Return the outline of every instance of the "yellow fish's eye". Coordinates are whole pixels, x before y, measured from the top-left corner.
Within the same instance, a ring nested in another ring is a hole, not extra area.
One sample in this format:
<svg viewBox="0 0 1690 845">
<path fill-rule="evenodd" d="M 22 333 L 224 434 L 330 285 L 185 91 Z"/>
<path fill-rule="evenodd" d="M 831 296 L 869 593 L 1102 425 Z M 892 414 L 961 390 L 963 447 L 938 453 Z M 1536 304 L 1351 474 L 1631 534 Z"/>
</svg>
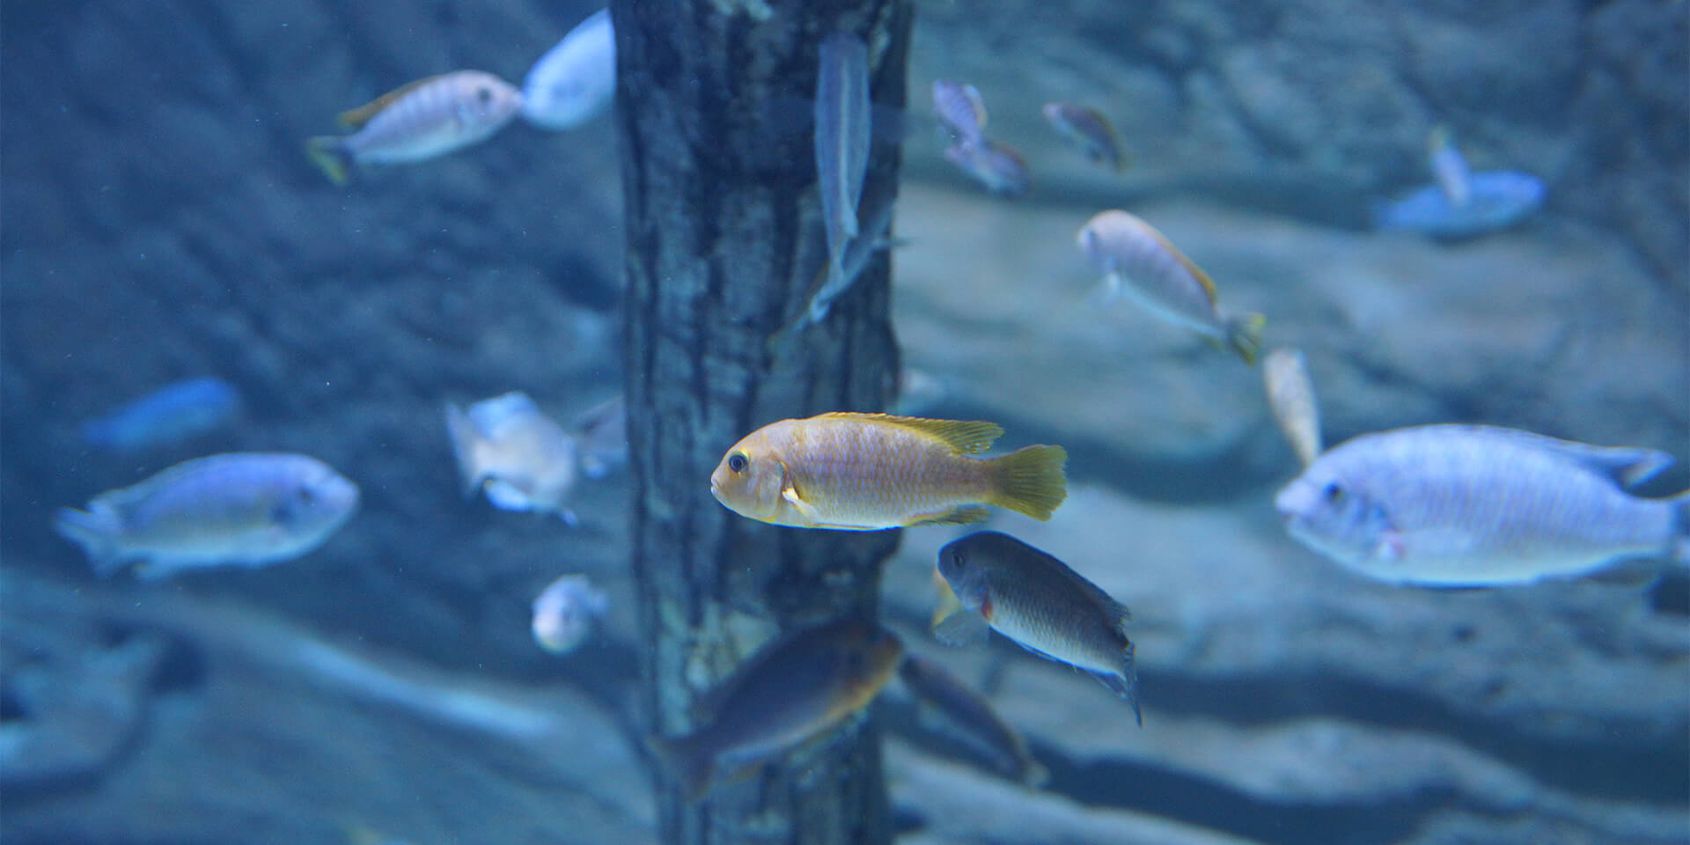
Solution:
<svg viewBox="0 0 1690 845">
<path fill-rule="evenodd" d="M 749 460 L 745 453 L 741 452 L 733 452 L 728 458 L 727 465 L 731 472 L 738 473 L 742 473 L 748 468 Z"/>
</svg>

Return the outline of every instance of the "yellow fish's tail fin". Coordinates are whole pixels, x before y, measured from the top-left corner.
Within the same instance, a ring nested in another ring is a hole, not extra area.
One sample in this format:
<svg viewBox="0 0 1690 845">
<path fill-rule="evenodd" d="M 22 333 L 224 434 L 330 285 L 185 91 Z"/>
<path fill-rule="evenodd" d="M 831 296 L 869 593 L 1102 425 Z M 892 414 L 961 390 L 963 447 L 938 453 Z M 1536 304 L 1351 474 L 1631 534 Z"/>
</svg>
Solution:
<svg viewBox="0 0 1690 845">
<path fill-rule="evenodd" d="M 1066 497 L 1066 481 L 1064 469 L 1067 453 L 1061 446 L 1037 445 L 1026 447 L 991 461 L 994 484 L 990 504 L 1017 511 L 1040 520 L 1047 520 Z"/>
<path fill-rule="evenodd" d="M 1250 313 L 1231 318 L 1227 322 L 1227 343 L 1247 364 L 1254 365 L 1262 346 L 1262 336 L 1267 317 L 1258 313 Z"/>
<path fill-rule="evenodd" d="M 320 136 L 309 139 L 306 144 L 306 152 L 313 163 L 321 169 L 333 184 L 340 186 L 347 184 L 352 163 L 351 157 L 341 138 L 333 136 Z"/>
</svg>

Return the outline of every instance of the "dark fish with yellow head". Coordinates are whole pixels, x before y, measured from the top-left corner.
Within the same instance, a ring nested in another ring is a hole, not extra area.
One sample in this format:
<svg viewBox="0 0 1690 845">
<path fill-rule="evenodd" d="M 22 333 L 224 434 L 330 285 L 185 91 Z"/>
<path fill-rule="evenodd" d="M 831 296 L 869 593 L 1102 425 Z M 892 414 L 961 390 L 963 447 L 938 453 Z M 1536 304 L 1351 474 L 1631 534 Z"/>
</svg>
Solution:
<svg viewBox="0 0 1690 845">
<path fill-rule="evenodd" d="M 802 631 L 760 651 L 735 672 L 713 697 L 714 705 L 696 730 L 682 737 L 651 739 L 651 749 L 677 777 L 690 800 L 701 798 L 720 777 L 734 775 L 827 732 L 867 706 L 890 680 L 904 653 L 897 636 L 875 625 L 858 620 L 843 620 Z"/>
</svg>

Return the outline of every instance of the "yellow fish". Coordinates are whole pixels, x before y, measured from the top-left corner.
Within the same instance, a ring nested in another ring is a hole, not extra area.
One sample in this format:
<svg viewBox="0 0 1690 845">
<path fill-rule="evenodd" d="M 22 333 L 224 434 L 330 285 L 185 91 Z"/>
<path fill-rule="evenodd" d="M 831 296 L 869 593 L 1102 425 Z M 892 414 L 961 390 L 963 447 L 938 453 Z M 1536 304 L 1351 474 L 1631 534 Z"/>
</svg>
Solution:
<svg viewBox="0 0 1690 845">
<path fill-rule="evenodd" d="M 843 530 L 877 530 L 921 524 L 968 524 L 986 519 L 986 505 L 1002 506 L 1045 521 L 1066 497 L 1064 448 L 1037 444 L 994 459 L 969 457 L 986 450 L 1003 432 L 991 422 L 942 420 L 875 414 L 841 412 L 771 423 L 748 435 L 727 452 L 711 477 L 711 492 L 724 506 L 745 517 L 776 525 Z"/>
</svg>

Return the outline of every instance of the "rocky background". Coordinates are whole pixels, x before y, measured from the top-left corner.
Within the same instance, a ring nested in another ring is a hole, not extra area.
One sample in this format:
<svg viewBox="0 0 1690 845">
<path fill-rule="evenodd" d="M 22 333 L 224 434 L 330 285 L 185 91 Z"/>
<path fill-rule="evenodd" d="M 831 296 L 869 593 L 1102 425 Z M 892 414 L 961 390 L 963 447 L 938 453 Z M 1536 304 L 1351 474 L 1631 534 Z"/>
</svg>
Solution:
<svg viewBox="0 0 1690 845">
<path fill-rule="evenodd" d="M 978 652 L 939 649 L 921 631 L 932 600 L 927 568 L 947 529 L 911 530 L 886 576 L 888 616 L 909 642 L 984 686 L 1054 774 L 1041 793 L 1006 784 L 915 721 L 897 689 L 886 700 L 894 799 L 907 842 L 1690 842 L 1690 589 L 1678 574 L 1457 593 L 1386 588 L 1353 578 L 1282 536 L 1269 502 L 1295 462 L 1267 421 L 1256 373 L 1125 306 L 1099 310 L 1071 237 L 1094 210 L 1123 206 L 1153 221 L 1218 280 L 1228 306 L 1268 312 L 1270 341 L 1307 350 L 1332 443 L 1360 432 L 1430 421 L 1484 421 L 1589 441 L 1658 447 L 1690 461 L 1690 9 L 1675 1 L 1394 3 L 1357 10 L 1331 2 L 920 3 L 911 102 L 938 76 L 975 81 L 991 103 L 993 135 L 1025 149 L 1036 185 L 1018 204 L 989 199 L 944 165 L 923 111 L 912 115 L 894 295 L 907 361 L 938 384 L 923 413 L 998 419 L 1014 442 L 1061 442 L 1072 450 L 1073 497 L 1048 525 L 1003 518 L 1002 526 L 1064 558 L 1134 608 L 1145 694 L 1145 729 L 1093 681 L 998 644 Z M 68 3 L 0 6 L 0 559 L 0 833 L 7 842 L 638 842 L 652 835 L 638 735 L 621 476 L 581 488 L 579 529 L 460 498 L 440 407 L 521 388 L 562 418 L 618 391 L 619 188 L 610 122 L 555 136 L 518 124 L 474 151 L 331 188 L 302 156 L 303 138 L 334 131 L 333 114 L 415 77 L 471 66 L 515 80 L 591 6 L 534 2 Z M 269 571 L 208 573 L 161 584 L 98 580 L 49 526 L 51 511 L 209 451 L 263 448 L 314 453 L 361 483 L 363 512 L 318 553 Z M 1525 168 L 1549 182 L 1548 212 L 1524 229 L 1457 245 L 1363 232 L 1367 202 L 1422 182 L 1424 134 L 1437 121 L 1454 126 L 1476 167 Z M 111 456 L 80 444 L 77 423 L 173 378 L 216 374 L 239 384 L 249 408 L 237 429 L 143 455 Z M 527 638 L 527 601 L 564 571 L 590 572 L 617 603 L 605 634 L 569 658 L 545 656 Z M 1094 170 L 1039 123 L 1038 104 L 1057 97 L 1095 104 L 1112 116 L 1136 162 L 1122 177 Z M 1681 468 L 1647 490 L 1662 495 L 1690 485 Z"/>
</svg>

